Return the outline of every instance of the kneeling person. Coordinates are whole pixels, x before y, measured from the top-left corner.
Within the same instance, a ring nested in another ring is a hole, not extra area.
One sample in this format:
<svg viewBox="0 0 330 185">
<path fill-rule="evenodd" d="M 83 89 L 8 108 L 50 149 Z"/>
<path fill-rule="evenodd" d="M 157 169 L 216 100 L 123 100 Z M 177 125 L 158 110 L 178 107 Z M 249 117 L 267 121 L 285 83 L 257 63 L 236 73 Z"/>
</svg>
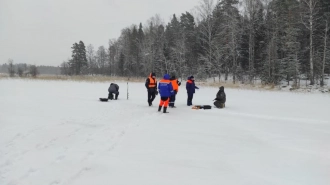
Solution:
<svg viewBox="0 0 330 185">
<path fill-rule="evenodd" d="M 111 83 L 109 89 L 108 87 L 109 96 L 108 94 L 108 99 L 113 100 L 113 98 L 114 100 L 113 95 L 115 95 L 115 100 L 117 100 L 119 95 L 119 86 L 117 84 L 113 83 Z"/>
<path fill-rule="evenodd" d="M 163 106 L 164 106 L 163 113 L 166 113 L 169 102 L 170 97 L 174 94 L 173 88 L 172 84 L 170 80 L 170 76 L 167 74 L 165 74 L 163 79 L 160 81 L 159 82 L 158 87 L 161 98 L 158 110 L 160 112 Z"/>
<path fill-rule="evenodd" d="M 224 87 L 222 86 L 221 86 L 216 96 L 214 104 L 217 108 L 224 108 L 225 106 L 226 99 L 226 95 L 224 91 Z"/>
</svg>

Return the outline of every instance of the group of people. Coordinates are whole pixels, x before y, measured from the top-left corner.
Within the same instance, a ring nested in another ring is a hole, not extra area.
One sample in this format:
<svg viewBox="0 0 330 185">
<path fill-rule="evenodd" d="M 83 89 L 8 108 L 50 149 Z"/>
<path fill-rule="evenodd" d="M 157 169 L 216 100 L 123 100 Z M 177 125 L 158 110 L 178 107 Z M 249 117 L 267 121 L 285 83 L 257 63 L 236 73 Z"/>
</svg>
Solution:
<svg viewBox="0 0 330 185">
<path fill-rule="evenodd" d="M 152 72 L 146 80 L 145 85 L 147 89 L 148 95 L 148 105 L 151 106 L 156 96 L 160 93 L 160 101 L 158 109 L 159 113 L 163 108 L 163 113 L 168 113 L 167 110 L 168 107 L 172 108 L 176 108 L 175 105 L 176 96 L 179 90 L 179 86 L 181 86 L 181 82 L 178 80 L 174 74 L 170 76 L 169 74 L 165 74 L 162 80 L 161 79 L 157 85 L 156 74 Z M 195 89 L 200 89 L 195 85 L 194 76 L 189 76 L 186 83 L 187 97 L 187 106 L 193 106 L 192 101 L 195 93 Z M 223 85 L 221 86 L 214 100 L 214 105 L 218 108 L 225 108 L 226 96 Z M 119 95 L 119 87 L 116 83 L 111 83 L 108 89 L 109 94 L 107 99 L 113 100 L 117 100 Z"/>
<path fill-rule="evenodd" d="M 163 113 L 168 113 L 167 110 L 168 107 L 173 108 L 175 108 L 175 104 L 176 96 L 181 85 L 181 82 L 173 75 L 171 76 L 167 74 L 164 75 L 163 79 L 159 81 L 158 86 L 157 85 L 156 77 L 155 73 L 151 73 L 149 77 L 147 79 L 145 85 L 147 89 L 148 93 L 148 102 L 149 106 L 152 106 L 152 103 L 159 92 L 160 96 L 160 103 L 158 109 L 159 113 L 163 107 Z M 192 102 L 194 94 L 195 94 L 195 90 L 200 88 L 195 85 L 194 76 L 189 76 L 186 83 L 187 96 L 188 94 L 187 102 L 187 106 L 192 106 Z M 221 86 L 214 100 L 214 105 L 218 108 L 223 108 L 225 107 L 226 97 L 223 86 Z"/>
</svg>

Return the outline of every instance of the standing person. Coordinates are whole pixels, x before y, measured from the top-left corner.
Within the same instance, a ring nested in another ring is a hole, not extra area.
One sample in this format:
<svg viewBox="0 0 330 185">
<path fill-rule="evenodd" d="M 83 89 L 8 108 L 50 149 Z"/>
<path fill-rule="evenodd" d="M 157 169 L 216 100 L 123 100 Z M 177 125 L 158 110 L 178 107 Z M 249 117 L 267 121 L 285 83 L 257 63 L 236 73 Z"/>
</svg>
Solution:
<svg viewBox="0 0 330 185">
<path fill-rule="evenodd" d="M 224 108 L 225 106 L 226 99 L 226 95 L 224 91 L 224 87 L 222 86 L 220 87 L 215 99 L 213 100 L 215 100 L 214 105 L 218 108 Z"/>
<path fill-rule="evenodd" d="M 194 76 L 190 76 L 187 81 L 186 86 L 188 97 L 187 102 L 187 106 L 191 106 L 192 105 L 192 101 L 194 93 L 195 93 L 195 89 L 199 89 L 195 84 L 194 80 Z"/>
<path fill-rule="evenodd" d="M 170 76 L 167 74 L 165 74 L 163 79 L 161 80 L 160 81 L 158 87 L 161 98 L 158 110 L 159 113 L 164 105 L 163 113 L 168 113 L 167 111 L 167 107 L 169 103 L 169 98 L 170 98 L 172 94 L 174 94 L 173 88 L 172 84 L 170 80 Z"/>
<path fill-rule="evenodd" d="M 174 93 L 170 98 L 169 107 L 174 108 L 176 108 L 174 104 L 175 104 L 176 96 L 177 92 L 178 94 L 179 87 L 181 84 L 175 76 L 176 75 L 172 75 L 172 76 L 170 80 L 172 84 L 174 92 Z"/>
<path fill-rule="evenodd" d="M 148 96 L 148 105 L 151 106 L 152 106 L 152 102 L 154 101 L 155 97 L 158 93 L 157 88 L 157 84 L 156 77 L 155 73 L 152 72 L 146 80 L 145 87 L 147 88 Z"/>
<path fill-rule="evenodd" d="M 109 89 L 108 87 L 109 96 L 108 94 L 108 99 L 113 100 L 113 94 L 115 94 L 115 100 L 117 100 L 119 95 L 119 86 L 117 84 L 113 83 L 111 83 Z"/>
</svg>

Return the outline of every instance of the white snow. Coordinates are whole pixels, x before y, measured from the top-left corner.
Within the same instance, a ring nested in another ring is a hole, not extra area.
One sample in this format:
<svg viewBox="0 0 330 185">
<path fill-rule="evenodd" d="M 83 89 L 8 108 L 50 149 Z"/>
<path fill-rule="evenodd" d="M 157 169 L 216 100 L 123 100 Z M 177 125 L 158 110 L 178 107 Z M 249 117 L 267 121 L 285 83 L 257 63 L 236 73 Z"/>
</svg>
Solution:
<svg viewBox="0 0 330 185">
<path fill-rule="evenodd" d="M 126 100 L 126 83 L 120 83 L 120 101 L 99 102 L 98 97 L 107 97 L 107 89 L 110 83 L 94 83 L 59 81 L 13 80 L 0 80 L 0 185 L 131 185 L 220 185 L 330 185 L 330 179 L 330 98 L 329 94 L 277 92 L 226 89 L 227 99 L 226 109 L 194 110 L 186 106 L 186 93 L 182 86 L 177 98 L 177 109 L 169 109 L 169 114 L 157 113 L 158 96 L 153 107 L 148 107 L 146 102 L 147 94 L 143 83 L 129 83 L 129 100 Z M 217 88 L 202 87 L 196 92 L 193 103 L 198 104 L 212 104 Z"/>
</svg>

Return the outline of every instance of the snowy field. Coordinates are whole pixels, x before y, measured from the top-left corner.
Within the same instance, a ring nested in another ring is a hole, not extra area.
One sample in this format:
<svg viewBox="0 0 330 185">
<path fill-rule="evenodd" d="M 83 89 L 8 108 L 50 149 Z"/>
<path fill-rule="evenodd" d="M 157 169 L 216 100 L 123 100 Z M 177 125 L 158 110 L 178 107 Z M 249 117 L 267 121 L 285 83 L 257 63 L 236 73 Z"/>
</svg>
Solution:
<svg viewBox="0 0 330 185">
<path fill-rule="evenodd" d="M 169 109 L 169 114 L 157 113 L 158 96 L 153 107 L 147 107 L 146 90 L 143 83 L 129 83 L 130 98 L 126 101 L 126 83 L 120 83 L 120 101 L 99 102 L 98 97 L 107 97 L 108 83 L 91 83 L 58 81 L 12 80 L 0 80 L 0 185 L 208 185 L 330 185 L 330 95 L 317 93 L 306 94 L 300 93 L 255 91 L 226 89 L 227 97 L 226 109 L 194 110 L 186 106 L 186 93 L 182 87 L 177 98 L 177 109 Z M 217 88 L 202 87 L 195 93 L 193 104 L 212 104 Z"/>
</svg>

